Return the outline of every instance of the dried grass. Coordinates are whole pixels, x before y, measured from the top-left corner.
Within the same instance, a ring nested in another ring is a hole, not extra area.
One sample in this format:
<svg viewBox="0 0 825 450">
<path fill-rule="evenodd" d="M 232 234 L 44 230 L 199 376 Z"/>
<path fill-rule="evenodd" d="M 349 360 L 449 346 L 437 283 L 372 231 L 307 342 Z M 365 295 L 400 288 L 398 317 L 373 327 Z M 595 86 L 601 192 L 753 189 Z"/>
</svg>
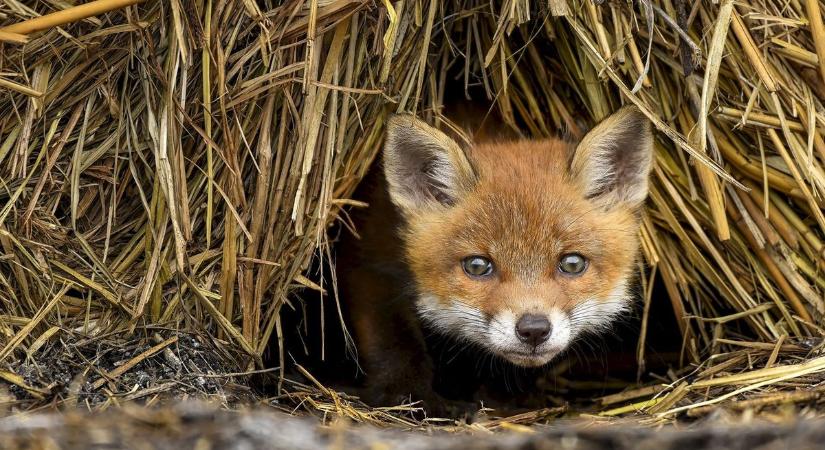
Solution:
<svg viewBox="0 0 825 450">
<path fill-rule="evenodd" d="M 280 312 L 296 288 L 327 289 L 304 275 L 312 254 L 331 255 L 325 229 L 336 219 L 380 147 L 383 122 L 390 111 L 411 111 L 438 123 L 446 87 L 455 72 L 466 86 L 479 86 L 511 126 L 532 137 L 565 132 L 572 137 L 625 102 L 640 106 L 660 130 L 649 207 L 641 234 L 645 261 L 643 284 L 647 292 L 655 275 L 663 280 L 683 335 L 683 371 L 668 374 L 662 383 L 602 399 L 600 412 L 608 417 L 642 411 L 651 422 L 705 411 L 746 397 L 752 409 L 791 403 L 818 404 L 825 365 L 820 354 L 825 281 L 823 274 L 825 125 L 825 35 L 819 1 L 687 2 L 680 0 L 596 3 L 574 0 L 480 2 L 319 0 L 278 2 L 245 0 L 150 1 L 36 33 L 0 30 L 0 363 L 38 356 L 38 351 L 67 333 L 101 336 L 142 331 L 154 326 L 204 333 L 243 352 L 242 369 L 254 369 L 271 338 L 281 336 Z M 70 2 L 4 0 L 0 6 L 0 21 L 11 24 L 70 7 Z M 303 400 L 365 422 L 331 391 L 310 389 Z M 45 389 L 3 374 L 34 395 Z M 643 332 L 637 356 L 643 367 L 646 336 Z M 645 310 L 654 297 L 645 291 Z"/>
</svg>

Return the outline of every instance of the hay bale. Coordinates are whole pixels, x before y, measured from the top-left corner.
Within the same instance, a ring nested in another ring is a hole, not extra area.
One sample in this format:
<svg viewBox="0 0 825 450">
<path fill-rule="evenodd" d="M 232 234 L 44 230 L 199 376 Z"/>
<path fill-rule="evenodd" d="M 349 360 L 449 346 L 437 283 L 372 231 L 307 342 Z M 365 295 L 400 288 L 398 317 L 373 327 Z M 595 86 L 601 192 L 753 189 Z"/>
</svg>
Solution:
<svg viewBox="0 0 825 450">
<path fill-rule="evenodd" d="M 684 362 L 697 365 L 690 382 L 674 383 L 653 399 L 650 390 L 621 400 L 645 398 L 616 414 L 644 407 L 662 413 L 704 394 L 711 386 L 728 389 L 711 400 L 735 398 L 732 386 L 751 391 L 819 374 L 825 367 L 821 358 L 773 367 L 817 350 L 822 333 L 823 233 L 825 90 L 825 36 L 819 2 L 764 1 L 754 4 L 649 1 L 600 3 L 572 0 L 481 2 L 366 2 L 361 0 L 148 2 L 25 35 L 0 28 L 0 247 L 0 363 L 36 354 L 42 346 L 66 333 L 99 336 L 161 327 L 201 332 L 239 348 L 256 364 L 273 336 L 281 335 L 279 312 L 295 288 L 326 289 L 304 273 L 314 252 L 329 257 L 331 244 L 325 234 L 379 150 L 384 120 L 390 111 L 413 111 L 438 123 L 445 92 L 454 75 L 494 102 L 505 121 L 528 137 L 565 132 L 573 137 L 623 103 L 639 104 L 660 131 L 650 200 L 642 231 L 646 313 L 653 276 L 661 277 L 684 336 Z M 11 0 L 0 6 L 2 24 L 12 24 L 68 7 L 68 2 L 37 2 L 34 6 Z M 646 336 L 643 330 L 638 358 L 643 363 Z M 763 372 L 728 373 L 762 367 Z"/>
</svg>

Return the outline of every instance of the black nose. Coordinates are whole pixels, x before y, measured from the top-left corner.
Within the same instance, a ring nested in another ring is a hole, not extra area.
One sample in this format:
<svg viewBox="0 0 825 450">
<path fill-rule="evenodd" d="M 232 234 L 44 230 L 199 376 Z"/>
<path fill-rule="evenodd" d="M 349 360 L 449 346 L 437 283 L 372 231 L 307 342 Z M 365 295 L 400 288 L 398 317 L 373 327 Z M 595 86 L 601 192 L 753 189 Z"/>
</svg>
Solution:
<svg viewBox="0 0 825 450">
<path fill-rule="evenodd" d="M 516 325 L 516 332 L 520 340 L 535 347 L 546 341 L 550 335 L 552 328 L 551 323 L 545 315 L 539 315 L 527 314 L 520 318 Z"/>
</svg>

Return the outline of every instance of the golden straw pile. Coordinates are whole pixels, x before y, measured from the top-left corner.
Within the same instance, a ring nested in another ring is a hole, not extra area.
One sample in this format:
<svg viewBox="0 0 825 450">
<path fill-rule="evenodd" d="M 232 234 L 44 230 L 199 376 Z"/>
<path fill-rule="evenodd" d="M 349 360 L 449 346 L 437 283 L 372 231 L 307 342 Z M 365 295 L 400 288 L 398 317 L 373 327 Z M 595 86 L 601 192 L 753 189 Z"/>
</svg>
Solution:
<svg viewBox="0 0 825 450">
<path fill-rule="evenodd" d="M 657 384 L 600 399 L 601 413 L 615 416 L 642 410 L 658 420 L 747 397 L 754 408 L 783 403 L 817 404 L 825 367 L 822 346 L 824 267 L 825 129 L 825 29 L 819 0 L 698 1 L 654 0 L 594 2 L 590 0 L 503 1 L 219 0 L 120 2 L 101 0 L 118 8 L 40 31 L 0 30 L 0 372 L 14 384 L 40 390 L 7 369 L 13 361 L 34 357 L 45 347 L 70 336 L 152 335 L 149 330 L 170 329 L 204 333 L 245 356 L 232 362 L 242 369 L 260 368 L 263 351 L 282 334 L 279 311 L 296 303 L 296 288 L 327 293 L 324 302 L 334 302 L 331 288 L 305 272 L 313 255 L 329 259 L 335 250 L 325 231 L 353 201 L 349 197 L 380 149 L 383 123 L 390 112 L 411 111 L 439 123 L 445 94 L 464 87 L 478 100 L 494 102 L 505 121 L 528 137 L 564 133 L 573 137 L 626 102 L 639 105 L 659 129 L 656 167 L 643 232 L 643 324 L 651 302 L 670 302 L 683 332 L 683 370 L 673 370 Z M 80 1 L 0 1 L 0 24 L 9 25 L 67 8 Z M 659 276 L 666 289 L 654 295 L 650 287 Z M 646 335 L 643 328 L 638 358 L 643 364 Z"/>
</svg>

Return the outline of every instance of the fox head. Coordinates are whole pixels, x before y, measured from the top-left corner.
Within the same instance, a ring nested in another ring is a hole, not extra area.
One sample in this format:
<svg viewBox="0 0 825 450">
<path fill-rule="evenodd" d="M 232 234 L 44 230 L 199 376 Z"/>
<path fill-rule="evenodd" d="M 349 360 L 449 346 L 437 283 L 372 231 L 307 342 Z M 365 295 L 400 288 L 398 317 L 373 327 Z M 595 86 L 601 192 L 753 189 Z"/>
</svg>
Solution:
<svg viewBox="0 0 825 450">
<path fill-rule="evenodd" d="M 593 129 L 576 145 L 557 139 L 481 143 L 462 146 L 438 130 L 409 115 L 394 115 L 388 124 L 384 153 L 384 170 L 390 197 L 404 219 L 401 232 L 408 264 L 413 274 L 417 293 L 416 306 L 422 320 L 442 332 L 478 345 L 520 366 L 541 366 L 563 351 L 580 333 L 605 328 L 631 305 L 628 290 L 638 251 L 639 211 L 646 197 L 653 156 L 653 139 L 649 121 L 636 107 L 622 108 Z"/>
</svg>

